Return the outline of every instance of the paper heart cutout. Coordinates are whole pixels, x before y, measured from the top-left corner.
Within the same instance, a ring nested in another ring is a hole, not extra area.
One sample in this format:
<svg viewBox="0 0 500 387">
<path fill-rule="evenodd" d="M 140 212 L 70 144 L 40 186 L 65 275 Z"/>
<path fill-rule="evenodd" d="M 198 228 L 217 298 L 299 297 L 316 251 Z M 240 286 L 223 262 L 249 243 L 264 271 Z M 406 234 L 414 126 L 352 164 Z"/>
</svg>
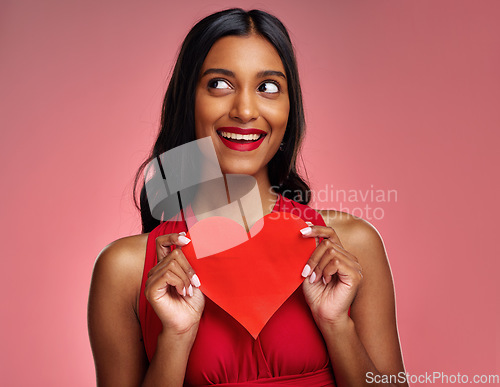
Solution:
<svg viewBox="0 0 500 387">
<path fill-rule="evenodd" d="M 227 218 L 215 217 L 204 219 L 194 224 L 186 235 L 193 242 L 181 248 L 184 254 L 200 279 L 202 292 L 240 323 L 256 339 L 259 334 L 270 318 L 298 287 L 303 281 L 301 274 L 306 263 L 316 246 L 314 238 L 303 238 L 299 230 L 307 226 L 304 220 L 290 213 L 275 212 L 267 215 L 255 223 L 248 234 L 238 223 Z M 234 247 L 224 250 L 224 241 L 227 236 L 240 238 L 242 233 L 252 238 Z M 214 247 L 213 251 L 224 251 L 198 258 L 195 252 L 202 244 L 209 244 Z"/>
</svg>

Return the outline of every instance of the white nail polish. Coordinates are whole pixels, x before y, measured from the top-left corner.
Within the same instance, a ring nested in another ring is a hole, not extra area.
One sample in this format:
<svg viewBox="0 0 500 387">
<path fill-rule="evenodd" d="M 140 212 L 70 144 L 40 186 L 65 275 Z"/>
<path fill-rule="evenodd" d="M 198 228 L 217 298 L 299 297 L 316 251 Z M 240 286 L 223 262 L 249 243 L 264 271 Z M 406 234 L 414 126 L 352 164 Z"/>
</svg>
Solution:
<svg viewBox="0 0 500 387">
<path fill-rule="evenodd" d="M 181 234 L 178 238 L 178 241 L 179 245 L 183 245 L 182 246 L 186 245 L 192 241 L 188 238 L 182 235 Z"/>
<path fill-rule="evenodd" d="M 312 231 L 311 227 L 307 227 L 302 229 L 299 231 L 303 234 L 301 235 L 307 235 L 311 234 Z"/>
<path fill-rule="evenodd" d="M 191 279 L 191 283 L 196 287 L 200 287 L 201 285 L 201 283 L 198 276 L 195 274 L 194 274 Z"/>
<path fill-rule="evenodd" d="M 187 288 L 183 287 L 183 295 L 185 298 L 186 294 L 186 289 Z"/>
<path fill-rule="evenodd" d="M 186 234 L 186 232 L 180 232 L 179 235 L 181 235 L 185 236 Z"/>
<path fill-rule="evenodd" d="M 311 284 L 315 281 L 316 277 L 316 273 L 314 272 L 313 272 L 310 277 L 309 280 Z"/>
<path fill-rule="evenodd" d="M 327 285 L 327 283 L 324 277 L 322 277 L 322 280 L 325 286 Z"/>
<path fill-rule="evenodd" d="M 302 277 L 306 277 L 310 274 L 311 270 L 310 266 L 307 264 L 306 264 L 302 272 Z"/>
<path fill-rule="evenodd" d="M 304 222 L 309 226 L 313 226 L 313 223 L 308 221 Z"/>
<path fill-rule="evenodd" d="M 188 288 L 188 292 L 189 296 L 190 296 L 192 297 L 194 293 L 193 292 L 193 288 L 191 284 L 190 284 Z"/>
</svg>

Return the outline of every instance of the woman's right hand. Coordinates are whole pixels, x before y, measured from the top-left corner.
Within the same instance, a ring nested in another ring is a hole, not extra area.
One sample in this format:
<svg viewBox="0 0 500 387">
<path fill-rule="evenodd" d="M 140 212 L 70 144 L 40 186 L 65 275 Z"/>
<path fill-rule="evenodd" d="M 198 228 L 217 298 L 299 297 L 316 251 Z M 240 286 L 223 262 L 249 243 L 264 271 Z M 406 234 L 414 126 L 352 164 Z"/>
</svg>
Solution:
<svg viewBox="0 0 500 387">
<path fill-rule="evenodd" d="M 149 271 L 145 287 L 145 294 L 146 298 L 163 324 L 163 328 L 174 334 L 185 334 L 198 325 L 205 305 L 204 294 L 198 289 L 200 281 L 179 246 L 185 246 L 191 241 L 185 237 L 185 233 L 173 233 L 160 236 L 156 238 L 156 249 L 158 264 Z M 171 251 L 173 244 L 177 247 Z"/>
</svg>

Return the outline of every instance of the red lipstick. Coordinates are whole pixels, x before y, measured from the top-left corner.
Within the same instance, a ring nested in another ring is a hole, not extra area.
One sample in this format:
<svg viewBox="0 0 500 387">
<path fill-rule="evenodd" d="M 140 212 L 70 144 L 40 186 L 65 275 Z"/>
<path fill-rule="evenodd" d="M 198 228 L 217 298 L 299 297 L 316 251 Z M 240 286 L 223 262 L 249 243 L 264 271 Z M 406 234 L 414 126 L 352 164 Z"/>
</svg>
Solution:
<svg viewBox="0 0 500 387">
<path fill-rule="evenodd" d="M 252 128 L 246 129 L 241 128 L 237 127 L 221 127 L 217 129 L 217 133 L 224 145 L 233 150 L 240 151 L 250 151 L 258 148 L 264 139 L 267 134 L 266 132 L 259 129 Z"/>
</svg>

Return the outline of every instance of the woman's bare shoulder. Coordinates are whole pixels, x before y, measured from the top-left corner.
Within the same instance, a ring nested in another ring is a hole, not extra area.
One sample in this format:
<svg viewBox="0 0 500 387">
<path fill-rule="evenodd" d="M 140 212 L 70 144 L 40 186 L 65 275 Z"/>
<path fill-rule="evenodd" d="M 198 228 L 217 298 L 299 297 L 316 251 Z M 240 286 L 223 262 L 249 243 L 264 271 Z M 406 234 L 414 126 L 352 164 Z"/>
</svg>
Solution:
<svg viewBox="0 0 500 387">
<path fill-rule="evenodd" d="M 321 214 L 327 226 L 333 228 L 347 251 L 364 254 L 369 251 L 378 251 L 385 254 L 385 250 L 382 238 L 377 230 L 372 224 L 365 220 L 345 212 L 334 210 L 315 210 Z"/>
<path fill-rule="evenodd" d="M 137 259 L 139 255 L 145 254 L 147 242 L 148 237 L 149 233 L 144 234 L 139 234 L 120 238 L 110 243 L 103 248 L 98 257 L 104 256 L 109 257 L 107 256 L 115 257 L 120 256 L 124 260 Z"/>
<path fill-rule="evenodd" d="M 98 255 L 94 266 L 92 283 L 97 284 L 102 284 L 110 289 L 116 289 L 120 288 L 131 297 L 134 299 L 140 290 L 145 260 L 147 242 L 149 234 L 139 234 L 121 238 L 114 241 L 105 246 Z"/>
<path fill-rule="evenodd" d="M 114 241 L 104 247 L 99 254 L 96 261 L 96 265 L 100 264 L 105 265 L 111 265 L 115 269 L 129 269 L 135 267 L 143 267 L 145 258 L 147 241 L 149 234 L 139 234 L 121 238 Z"/>
</svg>

